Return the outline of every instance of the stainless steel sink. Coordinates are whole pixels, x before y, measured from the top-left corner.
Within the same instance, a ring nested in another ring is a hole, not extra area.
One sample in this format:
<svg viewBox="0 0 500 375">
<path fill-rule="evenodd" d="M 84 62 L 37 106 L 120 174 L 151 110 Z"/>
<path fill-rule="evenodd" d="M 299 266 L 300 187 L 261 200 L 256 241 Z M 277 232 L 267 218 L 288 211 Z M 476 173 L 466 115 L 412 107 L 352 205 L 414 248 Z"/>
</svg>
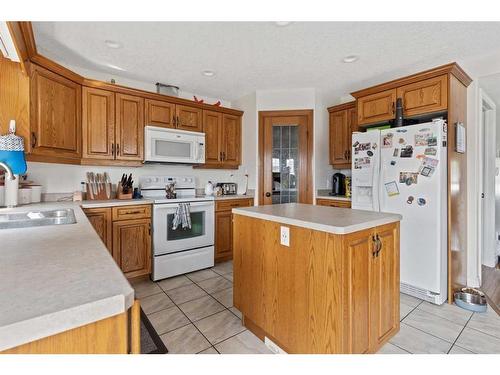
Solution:
<svg viewBox="0 0 500 375">
<path fill-rule="evenodd" d="M 33 227 L 53 225 L 57 225 L 72 224 L 76 223 L 76 220 L 73 209 L 63 209 L 59 210 L 33 211 L 0 214 L 0 229 L 24 228 Z"/>
</svg>

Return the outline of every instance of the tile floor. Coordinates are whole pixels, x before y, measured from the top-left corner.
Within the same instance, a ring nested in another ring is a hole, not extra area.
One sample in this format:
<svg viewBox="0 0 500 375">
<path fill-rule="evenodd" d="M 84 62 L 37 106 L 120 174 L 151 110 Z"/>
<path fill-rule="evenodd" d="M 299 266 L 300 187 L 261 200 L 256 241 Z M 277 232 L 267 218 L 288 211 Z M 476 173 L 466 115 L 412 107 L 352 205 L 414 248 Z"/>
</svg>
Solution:
<svg viewBox="0 0 500 375">
<path fill-rule="evenodd" d="M 232 262 L 225 262 L 211 268 L 163 280 L 159 282 L 143 281 L 133 284 L 134 289 L 144 311 L 171 353 L 200 354 L 262 354 L 271 352 L 261 341 L 241 324 L 241 314 L 232 304 L 233 293 L 232 286 Z M 401 293 L 400 317 L 401 321 L 401 331 L 388 342 L 378 353 L 387 354 L 430 353 L 447 354 L 500 353 L 500 317 L 490 308 L 486 314 L 471 313 L 452 305 L 445 304 L 437 306 Z"/>
</svg>

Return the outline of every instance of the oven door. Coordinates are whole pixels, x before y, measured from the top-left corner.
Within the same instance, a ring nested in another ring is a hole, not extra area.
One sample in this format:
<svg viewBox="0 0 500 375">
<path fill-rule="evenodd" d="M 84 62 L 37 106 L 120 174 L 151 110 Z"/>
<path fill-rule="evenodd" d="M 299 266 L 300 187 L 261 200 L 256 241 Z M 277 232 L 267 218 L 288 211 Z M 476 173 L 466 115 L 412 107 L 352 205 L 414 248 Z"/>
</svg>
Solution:
<svg viewBox="0 0 500 375">
<path fill-rule="evenodd" d="M 176 230 L 172 229 L 172 224 L 178 204 L 174 203 L 159 204 L 155 204 L 153 210 L 153 252 L 155 256 L 214 245 L 214 201 L 202 201 L 200 202 L 190 202 L 191 229 L 183 229 L 180 224 Z"/>
</svg>

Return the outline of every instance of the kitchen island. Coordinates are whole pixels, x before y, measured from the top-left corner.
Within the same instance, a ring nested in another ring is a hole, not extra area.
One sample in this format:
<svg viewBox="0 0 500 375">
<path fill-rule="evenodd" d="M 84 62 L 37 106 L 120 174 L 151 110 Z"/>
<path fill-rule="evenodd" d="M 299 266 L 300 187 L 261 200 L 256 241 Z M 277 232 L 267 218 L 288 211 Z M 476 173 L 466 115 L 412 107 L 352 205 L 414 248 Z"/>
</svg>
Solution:
<svg viewBox="0 0 500 375">
<path fill-rule="evenodd" d="M 234 283 L 234 305 L 242 312 L 244 325 L 261 339 L 267 338 L 288 353 L 373 353 L 399 331 L 399 227 L 400 215 L 293 203 L 233 209 Z"/>
</svg>

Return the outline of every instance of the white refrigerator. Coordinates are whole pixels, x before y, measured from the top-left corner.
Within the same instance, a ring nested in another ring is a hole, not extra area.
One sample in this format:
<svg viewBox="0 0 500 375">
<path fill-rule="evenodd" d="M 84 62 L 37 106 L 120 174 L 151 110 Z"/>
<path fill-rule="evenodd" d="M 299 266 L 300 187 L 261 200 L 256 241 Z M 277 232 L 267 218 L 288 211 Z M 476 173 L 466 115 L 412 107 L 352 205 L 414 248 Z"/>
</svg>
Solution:
<svg viewBox="0 0 500 375">
<path fill-rule="evenodd" d="M 437 120 L 432 122 L 396 128 L 369 131 L 362 133 L 353 133 L 352 140 L 352 208 L 401 214 L 403 218 L 400 224 L 400 291 L 439 305 L 447 300 L 447 126 L 445 120 Z"/>
</svg>

